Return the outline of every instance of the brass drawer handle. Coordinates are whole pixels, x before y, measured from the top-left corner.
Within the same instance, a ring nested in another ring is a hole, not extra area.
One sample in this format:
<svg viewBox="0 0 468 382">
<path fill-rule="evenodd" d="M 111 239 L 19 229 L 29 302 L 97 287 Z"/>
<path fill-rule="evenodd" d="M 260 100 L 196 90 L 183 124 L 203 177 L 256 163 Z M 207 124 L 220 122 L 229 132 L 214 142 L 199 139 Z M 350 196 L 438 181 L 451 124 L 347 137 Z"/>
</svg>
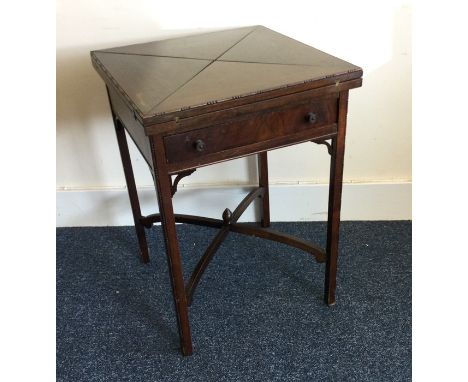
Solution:
<svg viewBox="0 0 468 382">
<path fill-rule="evenodd" d="M 203 152 L 205 149 L 205 144 L 203 140 L 199 139 L 197 139 L 194 143 L 194 148 L 199 152 Z"/>
<path fill-rule="evenodd" d="M 306 116 L 305 118 L 306 122 L 310 123 L 311 124 L 315 123 L 317 120 L 317 115 L 315 113 L 311 112 L 309 112 Z"/>
</svg>

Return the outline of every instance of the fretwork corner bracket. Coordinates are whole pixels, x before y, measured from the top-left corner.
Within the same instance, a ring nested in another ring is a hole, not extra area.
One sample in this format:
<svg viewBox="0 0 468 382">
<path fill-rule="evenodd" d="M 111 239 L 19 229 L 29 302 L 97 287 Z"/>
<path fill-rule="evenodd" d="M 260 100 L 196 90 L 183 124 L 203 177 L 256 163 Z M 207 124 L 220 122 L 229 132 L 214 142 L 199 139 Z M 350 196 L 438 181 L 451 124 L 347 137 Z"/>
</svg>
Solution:
<svg viewBox="0 0 468 382">
<path fill-rule="evenodd" d="M 171 186 L 171 191 L 173 197 L 176 192 L 177 192 L 177 188 L 179 183 L 183 178 L 188 176 L 192 174 L 197 170 L 195 169 L 190 169 L 192 170 L 187 170 L 180 173 L 175 177 L 174 181 Z"/>
<path fill-rule="evenodd" d="M 312 142 L 316 144 L 321 144 L 326 146 L 329 155 L 332 155 L 332 147 L 331 143 L 327 142 L 327 140 L 314 140 L 310 142 Z M 330 141 L 332 141 L 331 138 Z"/>
</svg>

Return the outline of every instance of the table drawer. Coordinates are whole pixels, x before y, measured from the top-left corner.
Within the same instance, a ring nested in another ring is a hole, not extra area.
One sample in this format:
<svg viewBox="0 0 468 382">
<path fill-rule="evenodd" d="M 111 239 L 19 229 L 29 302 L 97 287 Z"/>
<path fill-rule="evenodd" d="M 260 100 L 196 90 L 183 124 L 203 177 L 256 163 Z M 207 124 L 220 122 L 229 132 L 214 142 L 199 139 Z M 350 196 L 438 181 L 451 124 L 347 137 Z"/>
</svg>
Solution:
<svg viewBox="0 0 468 382">
<path fill-rule="evenodd" d="M 337 123 L 337 98 L 330 97 L 279 110 L 248 114 L 232 121 L 218 124 L 208 127 L 168 136 L 164 138 L 167 162 L 171 163 L 193 161 L 208 155 L 240 147 L 252 145 L 261 142 L 266 142 L 273 139 L 277 140 L 282 137 L 287 137 L 299 133 L 310 131 L 310 139 L 313 139 L 315 130 L 318 136 L 323 135 L 324 130 L 318 128 Z"/>
</svg>

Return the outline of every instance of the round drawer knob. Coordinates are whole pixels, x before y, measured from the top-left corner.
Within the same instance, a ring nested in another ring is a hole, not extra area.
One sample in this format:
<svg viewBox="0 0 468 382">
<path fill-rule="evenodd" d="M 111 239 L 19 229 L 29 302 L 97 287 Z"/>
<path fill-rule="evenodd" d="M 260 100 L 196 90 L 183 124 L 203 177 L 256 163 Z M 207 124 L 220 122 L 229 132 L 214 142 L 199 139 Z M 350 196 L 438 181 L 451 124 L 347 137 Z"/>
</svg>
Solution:
<svg viewBox="0 0 468 382">
<path fill-rule="evenodd" d="M 194 142 L 194 146 L 197 152 L 203 152 L 205 149 L 205 144 L 203 140 L 199 139 Z"/>
<path fill-rule="evenodd" d="M 317 115 L 315 113 L 311 112 L 309 112 L 306 116 L 305 118 L 308 123 L 312 123 L 311 124 L 316 122 L 317 120 Z"/>
</svg>

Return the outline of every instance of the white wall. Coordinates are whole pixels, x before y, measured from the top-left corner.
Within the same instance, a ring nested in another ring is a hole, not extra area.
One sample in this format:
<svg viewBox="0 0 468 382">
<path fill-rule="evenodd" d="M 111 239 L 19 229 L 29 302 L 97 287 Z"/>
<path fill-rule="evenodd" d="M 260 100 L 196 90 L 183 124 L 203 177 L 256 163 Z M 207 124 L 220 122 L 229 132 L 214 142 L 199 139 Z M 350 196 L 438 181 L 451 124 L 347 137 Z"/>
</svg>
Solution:
<svg viewBox="0 0 468 382">
<path fill-rule="evenodd" d="M 125 224 L 116 216 L 97 216 L 99 208 L 90 208 L 84 220 L 80 213 L 80 204 L 102 203 L 102 198 L 92 199 L 99 190 L 119 189 L 125 184 L 103 83 L 90 64 L 89 50 L 153 40 L 198 31 L 205 31 L 240 26 L 261 24 L 358 65 L 364 69 L 364 82 L 362 88 L 351 91 L 349 105 L 347 147 L 344 177 L 346 182 L 372 184 L 377 193 L 387 192 L 389 196 L 376 198 L 379 202 L 368 207 L 376 211 L 372 218 L 385 219 L 411 218 L 411 11 L 408 1 L 367 2 L 355 1 L 291 1 L 286 2 L 240 1 L 233 2 L 205 1 L 189 2 L 138 0 L 129 1 L 117 0 L 57 0 L 57 225 L 94 224 Z M 296 184 L 325 184 L 328 180 L 328 156 L 324 147 L 309 143 L 274 151 L 270 156 L 270 182 L 275 185 L 289 185 L 292 193 Z M 208 187 L 214 185 L 243 185 L 256 183 L 255 160 L 246 158 L 201 169 L 182 182 L 193 187 Z M 144 162 L 139 156 L 135 148 L 131 147 L 138 187 L 152 186 L 152 179 Z M 396 198 L 387 184 L 402 184 L 405 191 Z M 69 193 L 77 190 L 94 190 L 77 201 Z M 385 200 L 392 201 L 400 211 L 397 215 L 388 213 L 389 205 L 384 206 Z M 303 219 L 292 212 L 287 220 Z M 194 205 L 200 196 L 193 195 Z M 370 217 L 364 213 L 361 218 Z"/>
</svg>

